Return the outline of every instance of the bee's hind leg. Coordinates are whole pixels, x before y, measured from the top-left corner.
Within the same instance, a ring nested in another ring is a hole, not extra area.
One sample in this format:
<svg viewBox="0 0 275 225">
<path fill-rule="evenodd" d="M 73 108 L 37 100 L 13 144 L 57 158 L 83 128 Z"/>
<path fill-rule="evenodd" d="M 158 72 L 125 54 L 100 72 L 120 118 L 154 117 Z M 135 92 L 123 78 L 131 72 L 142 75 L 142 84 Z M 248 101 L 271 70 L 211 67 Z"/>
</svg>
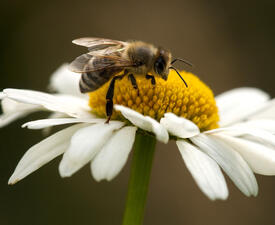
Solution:
<svg viewBox="0 0 275 225">
<path fill-rule="evenodd" d="M 131 83 L 133 87 L 133 88 L 137 90 L 137 94 L 139 97 L 139 91 L 137 83 L 135 78 L 133 74 L 129 74 L 128 77 L 131 82 Z"/>
<path fill-rule="evenodd" d="M 151 79 L 151 84 L 154 86 L 156 84 L 155 77 L 152 75 L 146 74 L 146 79 Z"/>
<path fill-rule="evenodd" d="M 107 119 L 105 123 L 109 123 L 110 120 L 112 115 L 113 109 L 113 99 L 115 83 L 116 80 L 121 80 L 127 73 L 125 72 L 124 74 L 117 76 L 113 77 L 108 88 L 108 90 L 106 96 L 106 111 Z"/>
</svg>

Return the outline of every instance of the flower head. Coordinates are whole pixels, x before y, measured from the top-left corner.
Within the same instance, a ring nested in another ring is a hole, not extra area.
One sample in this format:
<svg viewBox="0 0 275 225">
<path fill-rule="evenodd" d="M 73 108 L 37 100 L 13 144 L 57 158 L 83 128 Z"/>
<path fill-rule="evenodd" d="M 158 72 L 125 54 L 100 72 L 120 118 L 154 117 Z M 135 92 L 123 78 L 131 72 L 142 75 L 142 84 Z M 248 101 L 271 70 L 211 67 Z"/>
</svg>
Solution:
<svg viewBox="0 0 275 225">
<path fill-rule="evenodd" d="M 182 72 L 185 79 L 189 86 L 188 89 L 184 84 L 175 71 L 171 71 L 167 81 L 165 81 L 159 77 L 155 77 L 157 85 L 154 85 L 143 76 L 136 76 L 138 91 L 132 87 L 131 83 L 127 77 L 117 82 L 114 95 L 114 104 L 125 106 L 136 111 L 145 116 L 149 116 L 158 121 L 163 117 L 165 113 L 171 112 L 179 117 L 183 117 L 194 122 L 202 131 L 212 129 L 218 127 L 218 112 L 213 94 L 210 88 L 207 86 L 194 75 L 190 73 Z M 109 84 L 109 82 L 104 85 L 100 89 L 89 94 L 90 99 L 89 103 L 94 113 L 95 113 L 101 117 L 105 117 L 106 94 Z M 112 118 L 114 119 L 121 118 L 119 113 L 115 113 Z"/>
<path fill-rule="evenodd" d="M 53 113 L 50 118 L 28 122 L 22 126 L 31 129 L 43 129 L 62 124 L 74 124 L 48 137 L 28 150 L 18 164 L 9 181 L 10 184 L 16 183 L 57 156 L 63 154 L 59 169 L 61 177 L 68 177 L 90 162 L 93 177 L 98 181 L 103 179 L 111 180 L 119 173 L 125 164 L 134 143 L 136 132 L 145 132 L 156 137 L 161 142 L 166 143 L 171 139 L 175 139 L 183 160 L 200 188 L 210 199 L 226 199 L 228 195 L 228 189 L 221 168 L 245 195 L 258 195 L 258 186 L 254 174 L 275 175 L 275 135 L 274 101 L 269 99 L 267 94 L 255 88 L 243 88 L 232 90 L 214 98 L 212 91 L 193 74 L 182 72 L 183 76 L 188 84 L 188 89 L 172 71 L 167 81 L 156 78 L 156 86 L 152 85 L 150 81 L 141 76 L 136 77 L 139 93 L 131 86 L 126 77 L 116 83 L 114 96 L 115 112 L 109 124 L 105 124 L 105 99 L 108 83 L 98 90 L 89 94 L 89 100 L 77 90 L 79 75 L 68 71 L 65 64 L 53 76 L 51 86 L 59 94 L 50 94 L 29 90 L 5 89 L 0 95 L 2 102 L 3 114 L 0 118 L 0 126 L 4 126 L 16 119 L 38 110 L 47 110 Z"/>
</svg>

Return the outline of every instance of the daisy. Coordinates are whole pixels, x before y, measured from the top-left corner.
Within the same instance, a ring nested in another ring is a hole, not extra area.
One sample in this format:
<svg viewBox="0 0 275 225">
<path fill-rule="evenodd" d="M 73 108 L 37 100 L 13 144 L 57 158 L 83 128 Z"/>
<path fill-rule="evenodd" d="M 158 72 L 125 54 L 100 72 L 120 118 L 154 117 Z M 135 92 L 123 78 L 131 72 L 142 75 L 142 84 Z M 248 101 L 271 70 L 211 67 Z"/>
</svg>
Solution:
<svg viewBox="0 0 275 225">
<path fill-rule="evenodd" d="M 141 75 L 136 77 L 139 90 L 139 94 L 131 85 L 126 77 L 116 83 L 114 97 L 115 111 L 109 124 L 105 123 L 105 99 L 108 83 L 98 90 L 86 95 L 81 95 L 78 88 L 79 74 L 67 71 L 67 65 L 63 65 L 51 77 L 50 87 L 57 94 L 49 94 L 31 90 L 5 89 L 0 94 L 3 112 L 0 118 L 0 127 L 4 126 L 17 119 L 34 112 L 44 110 L 52 113 L 49 118 L 28 122 L 21 126 L 31 129 L 47 129 L 53 126 L 70 124 L 70 126 L 46 138 L 29 149 L 21 159 L 9 180 L 9 184 L 14 184 L 58 156 L 63 154 L 59 167 L 61 177 L 69 177 L 90 162 L 91 172 L 95 180 L 111 180 L 121 171 L 127 160 L 136 138 L 136 147 L 146 149 L 146 140 L 154 147 L 155 140 L 166 143 L 170 140 L 175 140 L 183 160 L 198 186 L 205 195 L 212 200 L 219 199 L 228 199 L 228 189 L 221 169 L 225 172 L 239 189 L 247 196 L 256 196 L 258 192 L 258 186 L 254 173 L 265 175 L 275 175 L 275 104 L 265 92 L 255 88 L 240 88 L 229 91 L 215 97 L 210 88 L 191 73 L 181 72 L 188 85 L 188 89 L 174 71 L 171 72 L 167 81 L 157 78 L 155 87 Z M 143 152 L 145 161 L 149 157 L 150 153 Z"/>
</svg>

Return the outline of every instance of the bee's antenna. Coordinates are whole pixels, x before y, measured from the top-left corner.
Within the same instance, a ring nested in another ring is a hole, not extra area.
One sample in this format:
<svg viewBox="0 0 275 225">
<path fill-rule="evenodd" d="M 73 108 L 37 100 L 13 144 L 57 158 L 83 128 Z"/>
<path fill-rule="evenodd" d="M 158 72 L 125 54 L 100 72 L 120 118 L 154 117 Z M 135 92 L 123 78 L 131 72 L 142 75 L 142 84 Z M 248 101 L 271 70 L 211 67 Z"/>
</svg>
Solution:
<svg viewBox="0 0 275 225">
<path fill-rule="evenodd" d="M 171 63 L 171 65 L 177 61 L 180 61 L 186 64 L 191 67 L 193 67 L 193 64 L 186 60 L 179 58 L 175 58 L 177 59 L 173 59 Z"/>
<path fill-rule="evenodd" d="M 188 89 L 188 86 L 186 82 L 183 78 L 175 67 L 171 66 L 170 65 L 169 69 L 172 69 L 176 71 L 176 72 L 182 80 Z"/>
</svg>

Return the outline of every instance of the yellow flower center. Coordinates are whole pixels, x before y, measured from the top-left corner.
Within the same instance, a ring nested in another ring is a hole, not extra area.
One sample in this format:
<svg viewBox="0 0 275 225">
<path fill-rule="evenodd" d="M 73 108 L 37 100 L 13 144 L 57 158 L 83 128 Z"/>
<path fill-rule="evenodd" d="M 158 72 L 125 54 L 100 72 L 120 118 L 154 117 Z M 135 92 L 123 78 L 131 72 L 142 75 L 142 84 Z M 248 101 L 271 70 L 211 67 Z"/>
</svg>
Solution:
<svg viewBox="0 0 275 225">
<path fill-rule="evenodd" d="M 156 83 L 154 87 L 151 83 L 151 80 L 146 79 L 144 75 L 137 75 L 135 76 L 139 90 L 139 94 L 133 87 L 127 76 L 126 76 L 121 80 L 117 80 L 115 84 L 114 96 L 113 100 L 114 104 L 122 105 L 130 108 L 140 113 L 151 117 L 159 121 L 166 112 L 171 112 L 181 117 L 183 117 L 192 121 L 203 131 L 217 128 L 219 119 L 217 106 L 211 89 L 193 74 L 182 71 L 181 74 L 189 86 L 187 88 L 178 76 L 175 71 L 170 71 L 167 82 L 159 77 L 155 77 Z M 92 109 L 92 111 L 101 117 L 106 117 L 105 111 L 106 99 L 106 95 L 110 81 L 109 81 L 96 91 L 89 93 L 89 104 Z M 122 119 L 121 113 L 114 111 L 111 119 Z"/>
</svg>

